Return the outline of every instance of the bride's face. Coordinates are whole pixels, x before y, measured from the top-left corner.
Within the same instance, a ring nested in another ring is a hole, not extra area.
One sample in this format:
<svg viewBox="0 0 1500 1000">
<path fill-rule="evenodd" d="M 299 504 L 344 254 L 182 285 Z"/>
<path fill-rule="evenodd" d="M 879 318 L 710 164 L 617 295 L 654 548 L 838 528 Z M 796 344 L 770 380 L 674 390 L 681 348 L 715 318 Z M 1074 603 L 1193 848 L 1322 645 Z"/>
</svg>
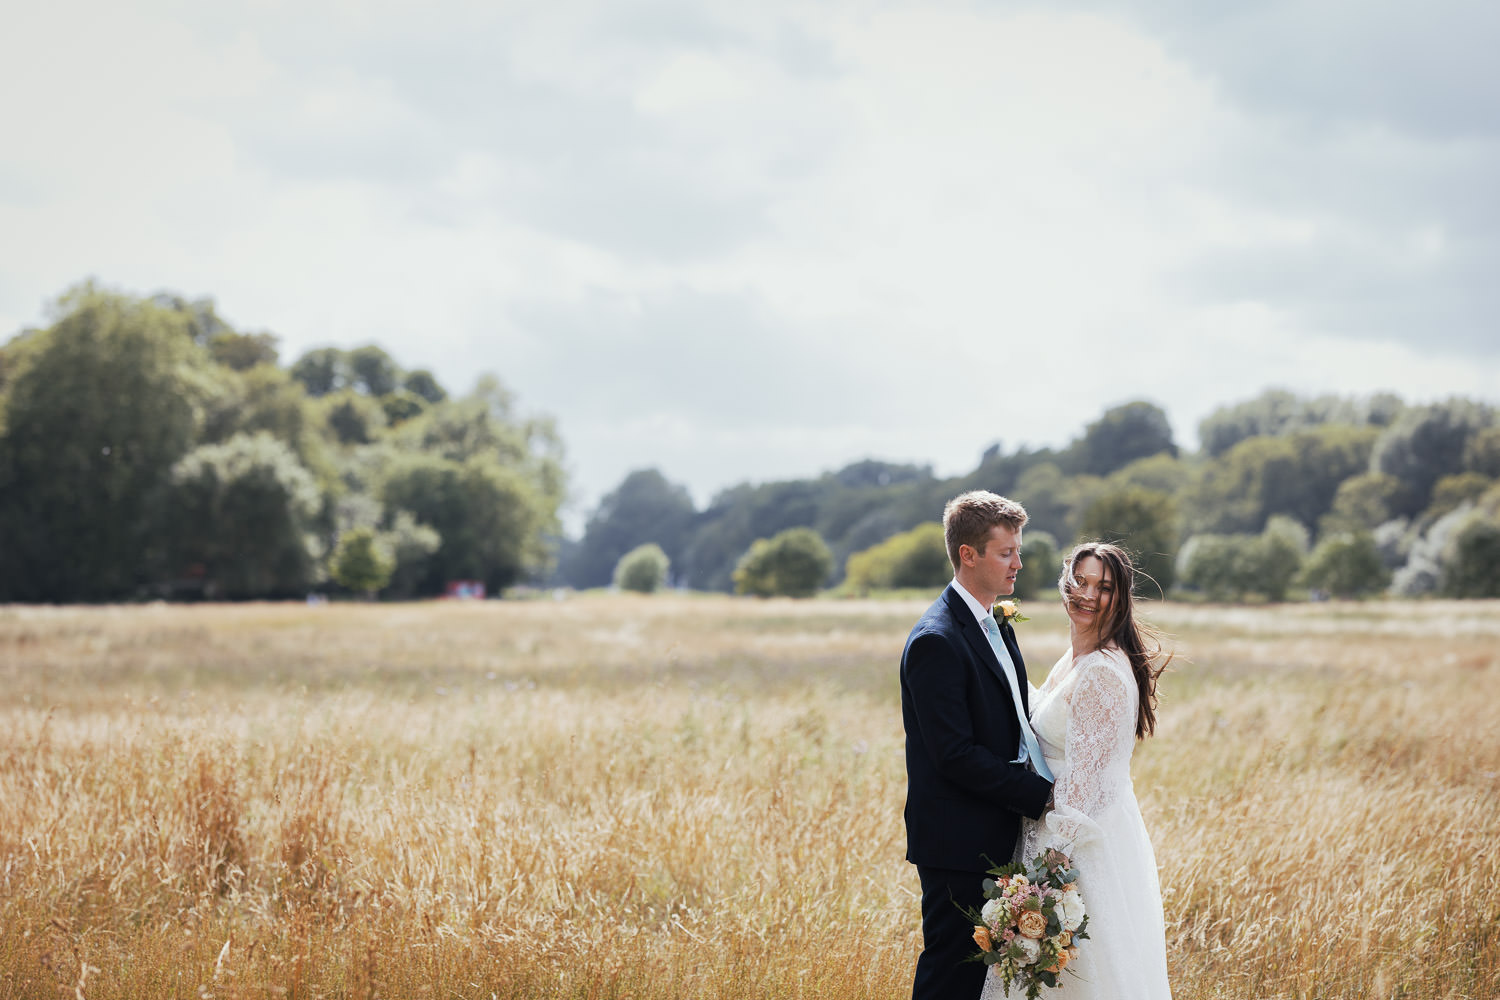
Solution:
<svg viewBox="0 0 1500 1000">
<path fill-rule="evenodd" d="M 1076 562 L 1073 568 L 1073 578 L 1065 605 L 1066 611 L 1075 627 L 1084 632 L 1094 631 L 1106 619 L 1114 597 L 1114 583 L 1112 575 L 1101 559 L 1095 556 L 1087 556 Z"/>
</svg>

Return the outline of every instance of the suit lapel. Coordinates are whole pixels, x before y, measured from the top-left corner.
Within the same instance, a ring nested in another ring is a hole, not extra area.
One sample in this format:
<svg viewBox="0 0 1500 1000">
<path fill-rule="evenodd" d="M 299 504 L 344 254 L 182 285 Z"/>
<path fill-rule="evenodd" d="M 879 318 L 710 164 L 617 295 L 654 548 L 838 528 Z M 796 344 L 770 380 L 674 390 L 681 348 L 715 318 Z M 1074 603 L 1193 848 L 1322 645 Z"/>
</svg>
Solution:
<svg viewBox="0 0 1500 1000">
<path fill-rule="evenodd" d="M 1001 626 L 1001 636 L 1010 655 L 1016 670 L 1018 687 L 1023 707 L 1029 717 L 1029 685 L 1025 665 L 1016 640 L 1013 627 L 1007 623 Z"/>
<path fill-rule="evenodd" d="M 950 585 L 945 593 L 950 612 L 970 646 L 1005 688 L 1010 691 L 1010 682 L 988 638 L 966 601 Z M 1026 695 L 1023 679 L 1021 689 L 1024 707 Z M 1016 655 L 1014 647 L 1008 644 L 1014 660 Z"/>
</svg>

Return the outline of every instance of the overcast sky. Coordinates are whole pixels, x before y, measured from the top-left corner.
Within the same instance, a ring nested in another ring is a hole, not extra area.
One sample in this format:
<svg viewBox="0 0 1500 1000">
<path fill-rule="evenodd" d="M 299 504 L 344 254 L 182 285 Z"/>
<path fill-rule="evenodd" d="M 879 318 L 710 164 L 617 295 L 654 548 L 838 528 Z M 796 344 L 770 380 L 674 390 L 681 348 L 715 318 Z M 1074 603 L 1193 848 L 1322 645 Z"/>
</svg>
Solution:
<svg viewBox="0 0 1500 1000">
<path fill-rule="evenodd" d="M 1490 66 L 1500 35 L 1500 6 L 1482 0 L 993 2 L 453 2 L 65 0 L 13 6 L 0 37 L 0 338 L 45 321 L 46 302 L 86 276 L 123 291 L 210 296 L 237 329 L 274 331 L 287 363 L 312 346 L 380 343 L 406 367 L 430 367 L 457 392 L 493 371 L 518 395 L 522 409 L 558 418 L 574 486 L 572 525 L 631 469 L 656 465 L 700 499 L 734 482 L 811 475 L 866 456 L 932 464 L 941 475 L 970 470 L 987 444 L 1064 444 L 1108 405 L 1142 397 L 1163 405 L 1188 448 L 1201 416 L 1274 385 L 1308 393 L 1392 390 L 1415 402 L 1463 394 L 1500 402 L 1500 87 Z"/>
</svg>

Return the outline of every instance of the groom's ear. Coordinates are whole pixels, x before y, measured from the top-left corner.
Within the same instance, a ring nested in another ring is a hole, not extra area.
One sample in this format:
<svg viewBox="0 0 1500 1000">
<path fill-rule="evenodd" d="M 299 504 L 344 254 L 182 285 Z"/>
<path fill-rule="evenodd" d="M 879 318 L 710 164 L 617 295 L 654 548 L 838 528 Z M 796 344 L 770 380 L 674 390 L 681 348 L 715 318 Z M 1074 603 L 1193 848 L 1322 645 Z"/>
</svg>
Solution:
<svg viewBox="0 0 1500 1000">
<path fill-rule="evenodd" d="M 960 565 L 972 567 L 977 562 L 978 552 L 974 547 L 966 543 L 959 546 L 958 553 L 960 561 Z"/>
</svg>

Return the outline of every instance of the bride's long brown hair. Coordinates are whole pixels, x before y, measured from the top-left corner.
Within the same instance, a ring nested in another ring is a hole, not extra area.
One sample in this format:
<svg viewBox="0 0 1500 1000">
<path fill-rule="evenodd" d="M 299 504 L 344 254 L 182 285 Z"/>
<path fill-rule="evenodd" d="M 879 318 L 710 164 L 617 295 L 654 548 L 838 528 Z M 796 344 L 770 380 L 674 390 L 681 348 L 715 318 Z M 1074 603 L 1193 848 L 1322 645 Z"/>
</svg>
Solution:
<svg viewBox="0 0 1500 1000">
<path fill-rule="evenodd" d="M 1139 690 L 1136 736 L 1141 739 L 1153 734 L 1156 720 L 1157 679 L 1175 654 L 1163 653 L 1163 633 L 1137 618 L 1134 601 L 1136 572 L 1128 554 L 1116 545 L 1102 542 L 1088 542 L 1076 546 L 1065 561 L 1058 586 L 1065 604 L 1072 601 L 1072 591 L 1077 585 L 1074 568 L 1078 561 L 1092 556 L 1101 560 L 1113 581 L 1114 591 L 1107 617 L 1100 630 L 1101 647 L 1115 645 L 1126 655 Z"/>
</svg>

